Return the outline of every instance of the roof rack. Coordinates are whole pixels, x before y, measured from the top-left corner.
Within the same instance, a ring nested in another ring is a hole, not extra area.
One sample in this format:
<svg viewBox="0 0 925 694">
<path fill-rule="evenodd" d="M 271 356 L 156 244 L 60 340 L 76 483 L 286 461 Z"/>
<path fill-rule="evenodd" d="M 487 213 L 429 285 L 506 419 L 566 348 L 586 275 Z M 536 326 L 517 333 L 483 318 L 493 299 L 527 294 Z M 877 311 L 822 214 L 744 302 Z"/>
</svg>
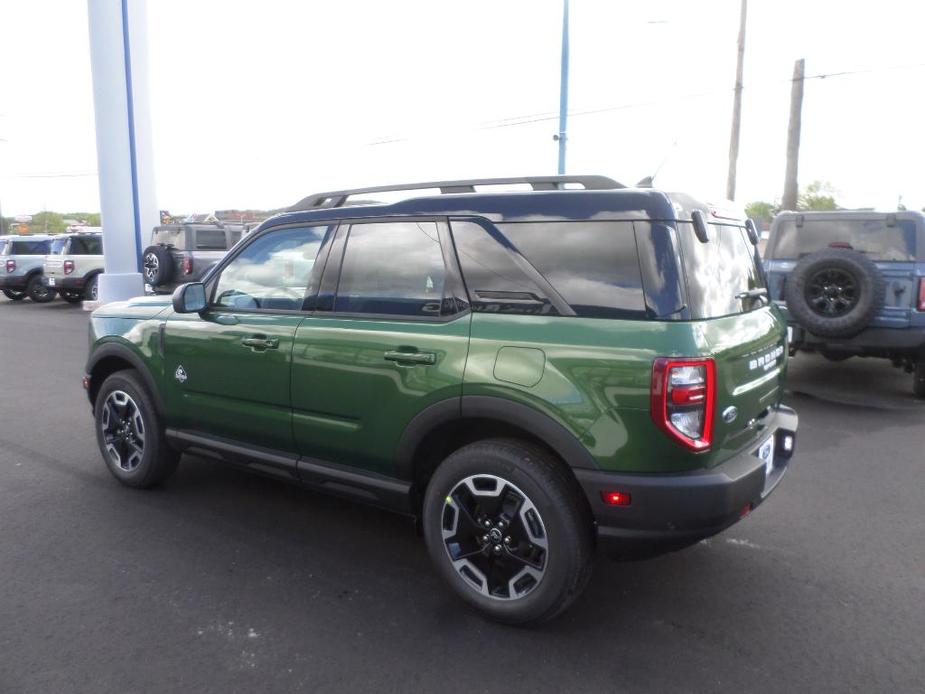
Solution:
<svg viewBox="0 0 925 694">
<path fill-rule="evenodd" d="M 430 189 L 439 189 L 442 194 L 477 193 L 475 186 L 522 184 L 529 184 L 534 191 L 544 191 L 565 190 L 567 184 L 578 184 L 586 190 L 610 190 L 627 187 L 608 177 L 597 175 L 559 175 L 550 176 L 474 179 L 451 181 L 442 181 L 392 185 L 319 193 L 308 196 L 289 208 L 289 212 L 316 209 L 343 207 L 349 197 L 362 194 Z"/>
</svg>

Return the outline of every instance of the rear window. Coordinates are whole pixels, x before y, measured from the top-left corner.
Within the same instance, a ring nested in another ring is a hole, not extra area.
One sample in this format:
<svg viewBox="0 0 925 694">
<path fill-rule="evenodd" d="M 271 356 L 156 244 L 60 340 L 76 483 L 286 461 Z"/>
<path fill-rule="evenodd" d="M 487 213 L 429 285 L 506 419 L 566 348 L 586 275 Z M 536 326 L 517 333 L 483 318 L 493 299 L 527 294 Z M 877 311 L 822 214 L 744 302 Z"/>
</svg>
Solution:
<svg viewBox="0 0 925 694">
<path fill-rule="evenodd" d="M 224 229 L 198 229 L 195 233 L 196 242 L 194 247 L 198 250 L 227 250 L 227 245 L 226 234 Z"/>
<path fill-rule="evenodd" d="M 713 224 L 709 225 L 709 240 L 706 244 L 697 240 L 691 223 L 678 224 L 678 232 L 688 292 L 689 308 L 693 319 L 713 318 L 740 313 L 765 305 L 760 298 L 735 298 L 741 292 L 765 287 L 763 276 L 756 263 L 755 247 L 750 243 L 742 227 Z"/>
<path fill-rule="evenodd" d="M 828 247 L 847 248 L 863 253 L 872 260 L 887 261 L 914 261 L 916 257 L 916 226 L 912 220 L 897 220 L 893 226 L 887 226 L 885 220 L 869 220 L 845 219 L 841 220 L 805 220 L 802 226 L 797 226 L 795 221 L 784 221 L 777 227 L 768 252 L 769 257 L 789 259 L 796 259 Z"/>
<path fill-rule="evenodd" d="M 68 252 L 71 255 L 102 255 L 102 240 L 100 236 L 78 236 L 72 237 L 70 248 Z"/>
<path fill-rule="evenodd" d="M 578 316 L 601 318 L 642 318 L 646 314 L 634 231 L 631 223 L 611 222 L 532 222 L 499 224 L 495 230 L 476 222 L 452 221 L 453 236 L 473 310 L 508 313 L 555 314 L 556 310 L 546 293 L 550 284 Z"/>
<path fill-rule="evenodd" d="M 10 243 L 10 247 L 5 253 L 9 255 L 47 255 L 50 241 L 21 241 L 15 240 Z"/>
<path fill-rule="evenodd" d="M 177 228 L 160 228 L 153 231 L 152 238 L 152 245 L 162 245 L 171 246 L 180 250 L 185 250 L 185 230 Z"/>
</svg>

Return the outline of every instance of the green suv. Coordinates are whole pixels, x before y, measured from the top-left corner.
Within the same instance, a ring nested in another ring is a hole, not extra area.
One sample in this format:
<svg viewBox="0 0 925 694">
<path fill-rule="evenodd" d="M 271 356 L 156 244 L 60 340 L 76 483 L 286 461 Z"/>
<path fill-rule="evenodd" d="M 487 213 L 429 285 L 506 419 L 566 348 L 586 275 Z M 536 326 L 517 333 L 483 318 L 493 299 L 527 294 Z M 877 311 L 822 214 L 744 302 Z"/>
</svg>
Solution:
<svg viewBox="0 0 925 694">
<path fill-rule="evenodd" d="M 92 403 L 98 444 L 111 474 L 130 487 L 149 487 L 170 477 L 182 452 L 207 454 L 267 475 L 412 515 L 418 518 L 433 564 L 459 596 L 495 620 L 522 624 L 551 618 L 573 601 L 587 584 L 595 546 L 623 548 L 628 543 L 674 548 L 717 533 L 750 513 L 779 484 L 794 451 L 797 415 L 781 403 L 787 356 L 785 321 L 768 299 L 755 250 L 756 234 L 738 215 L 650 189 L 629 189 L 601 176 L 441 182 L 313 195 L 261 225 L 199 282 L 183 284 L 169 297 L 144 297 L 104 306 L 92 313 L 89 357 L 84 383 Z M 412 198 L 376 205 L 370 199 L 400 191 Z"/>
</svg>

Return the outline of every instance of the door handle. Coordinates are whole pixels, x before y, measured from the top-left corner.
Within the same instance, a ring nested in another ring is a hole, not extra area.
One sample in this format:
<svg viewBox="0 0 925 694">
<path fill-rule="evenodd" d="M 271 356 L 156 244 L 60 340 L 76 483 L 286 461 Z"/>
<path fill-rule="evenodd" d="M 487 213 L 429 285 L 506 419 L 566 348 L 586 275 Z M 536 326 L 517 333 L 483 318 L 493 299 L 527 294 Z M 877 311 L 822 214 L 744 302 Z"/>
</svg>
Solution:
<svg viewBox="0 0 925 694">
<path fill-rule="evenodd" d="M 254 336 L 252 337 L 245 338 L 240 342 L 244 346 L 256 350 L 277 349 L 279 345 L 279 339 L 274 337 L 269 338 L 258 336 Z"/>
<path fill-rule="evenodd" d="M 432 352 L 414 352 L 392 351 L 388 351 L 384 353 L 384 360 L 393 361 L 402 364 L 415 364 L 432 365 L 436 363 L 436 354 Z"/>
</svg>

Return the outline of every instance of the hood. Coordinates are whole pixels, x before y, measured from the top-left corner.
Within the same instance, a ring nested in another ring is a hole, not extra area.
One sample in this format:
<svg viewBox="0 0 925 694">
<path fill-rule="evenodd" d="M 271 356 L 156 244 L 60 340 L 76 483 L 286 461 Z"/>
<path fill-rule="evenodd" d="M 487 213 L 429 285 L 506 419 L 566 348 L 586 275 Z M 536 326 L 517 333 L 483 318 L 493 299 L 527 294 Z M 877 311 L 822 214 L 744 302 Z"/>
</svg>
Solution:
<svg viewBox="0 0 925 694">
<path fill-rule="evenodd" d="M 114 317 L 144 319 L 154 317 L 172 305 L 172 297 L 168 295 L 150 295 L 135 297 L 127 300 L 108 303 L 94 310 L 92 314 L 93 317 Z"/>
</svg>

